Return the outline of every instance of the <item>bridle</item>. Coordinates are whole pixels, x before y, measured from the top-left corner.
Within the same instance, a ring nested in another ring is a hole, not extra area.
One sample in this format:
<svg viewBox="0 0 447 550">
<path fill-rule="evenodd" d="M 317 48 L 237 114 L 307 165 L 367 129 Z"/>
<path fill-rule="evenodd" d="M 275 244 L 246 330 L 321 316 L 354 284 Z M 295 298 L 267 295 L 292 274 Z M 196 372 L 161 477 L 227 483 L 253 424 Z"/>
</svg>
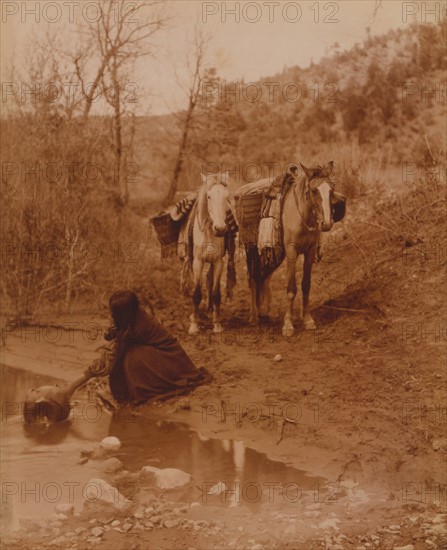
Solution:
<svg viewBox="0 0 447 550">
<path fill-rule="evenodd" d="M 300 208 L 299 200 L 296 192 L 297 184 L 294 185 L 294 195 L 295 203 L 305 229 L 310 232 L 314 232 L 323 226 L 324 220 L 321 219 L 319 210 L 313 197 L 314 197 L 313 189 L 320 187 L 318 186 L 312 186 L 312 183 L 322 178 L 317 178 L 305 182 L 306 188 L 304 194 L 305 200 L 311 203 L 311 212 L 312 220 L 311 225 L 308 225 L 306 220 Z M 335 188 L 335 184 L 328 178 L 324 178 L 330 187 L 330 195 L 329 199 L 331 205 Z M 330 213 L 331 221 L 332 219 L 332 208 Z"/>
<path fill-rule="evenodd" d="M 223 185 L 226 189 L 226 184 L 221 181 L 215 181 L 208 189 L 204 183 L 204 192 L 205 196 L 204 198 L 206 206 L 206 215 L 201 225 L 200 216 L 200 211 L 197 212 L 197 221 L 199 228 L 202 233 L 205 232 L 205 228 L 213 223 L 209 214 L 207 193 L 216 185 Z"/>
</svg>

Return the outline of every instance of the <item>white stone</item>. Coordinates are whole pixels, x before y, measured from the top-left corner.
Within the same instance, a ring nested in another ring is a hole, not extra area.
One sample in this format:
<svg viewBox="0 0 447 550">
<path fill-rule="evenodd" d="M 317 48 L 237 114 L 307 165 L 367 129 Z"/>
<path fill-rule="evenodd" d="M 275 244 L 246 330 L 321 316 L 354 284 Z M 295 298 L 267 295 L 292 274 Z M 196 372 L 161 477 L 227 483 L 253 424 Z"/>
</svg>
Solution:
<svg viewBox="0 0 447 550">
<path fill-rule="evenodd" d="M 191 482 L 191 476 L 187 473 L 181 470 L 174 468 L 159 469 L 151 466 L 144 466 L 141 471 L 140 474 L 143 478 L 147 476 L 150 477 L 153 473 L 155 481 L 155 485 L 160 489 L 167 490 L 185 486 Z"/>
<path fill-rule="evenodd" d="M 65 514 L 73 514 L 74 510 L 74 505 L 69 503 L 60 503 L 55 506 L 55 509 L 56 513 Z"/>
<path fill-rule="evenodd" d="M 210 488 L 209 492 L 208 490 L 208 495 L 218 495 L 226 491 L 226 484 L 223 482 L 218 482 Z"/>
<path fill-rule="evenodd" d="M 166 520 L 163 524 L 165 528 L 174 528 L 178 527 L 178 526 L 180 522 L 179 520 Z"/>
<path fill-rule="evenodd" d="M 319 530 L 320 529 L 334 529 L 338 530 L 337 523 L 341 522 L 340 521 L 339 519 L 335 518 L 331 519 L 329 519 L 325 520 L 318 525 Z"/>
<path fill-rule="evenodd" d="M 275 354 L 274 361 L 277 362 L 281 362 L 283 359 L 281 354 L 277 354 L 276 356 Z"/>
<path fill-rule="evenodd" d="M 107 473 L 113 473 L 118 471 L 123 468 L 123 463 L 119 459 L 115 457 L 111 457 L 104 461 L 101 466 L 101 470 Z"/>
<path fill-rule="evenodd" d="M 95 527 L 91 530 L 91 534 L 95 537 L 99 537 L 103 535 L 104 531 L 105 530 L 101 527 Z"/>
<path fill-rule="evenodd" d="M 121 442 L 120 441 L 117 437 L 113 436 L 109 436 L 104 438 L 101 442 L 101 447 L 107 451 L 115 451 L 119 450 L 121 446 Z"/>
<path fill-rule="evenodd" d="M 102 503 L 110 505 L 116 510 L 121 511 L 119 512 L 129 510 L 133 503 L 126 498 L 115 488 L 102 479 L 96 478 L 91 478 L 84 488 L 84 498 L 87 503 Z"/>
</svg>

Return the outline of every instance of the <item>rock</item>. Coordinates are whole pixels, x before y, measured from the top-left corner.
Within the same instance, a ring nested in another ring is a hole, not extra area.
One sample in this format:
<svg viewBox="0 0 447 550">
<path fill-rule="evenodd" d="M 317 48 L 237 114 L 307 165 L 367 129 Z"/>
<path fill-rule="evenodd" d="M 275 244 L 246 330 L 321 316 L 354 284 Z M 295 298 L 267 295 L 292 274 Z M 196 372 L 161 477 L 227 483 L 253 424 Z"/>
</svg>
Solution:
<svg viewBox="0 0 447 550">
<path fill-rule="evenodd" d="M 104 533 L 104 528 L 100 527 L 95 527 L 90 531 L 92 535 L 92 536 L 97 537 L 101 537 Z"/>
<path fill-rule="evenodd" d="M 101 470 L 107 473 L 113 473 L 118 471 L 123 468 L 123 463 L 119 459 L 115 457 L 111 457 L 104 461 L 101 466 Z"/>
<path fill-rule="evenodd" d="M 67 514 L 73 514 L 74 512 L 74 505 L 69 503 L 60 503 L 55 506 L 55 511 L 56 513 Z"/>
<path fill-rule="evenodd" d="M 67 515 L 62 513 L 58 513 L 57 515 L 57 519 L 60 521 L 65 521 L 69 518 L 68 517 Z"/>
<path fill-rule="evenodd" d="M 164 490 L 174 489 L 185 486 L 191 482 L 191 476 L 187 473 L 181 470 L 173 468 L 160 469 L 150 466 L 144 466 L 140 472 L 140 477 L 143 479 L 154 479 L 154 482 L 157 488 Z"/>
<path fill-rule="evenodd" d="M 305 511 L 303 515 L 307 518 L 318 518 L 321 514 L 321 512 L 317 511 Z"/>
<path fill-rule="evenodd" d="M 447 523 L 447 516 L 443 514 L 438 514 L 432 519 L 432 523 L 435 524 L 443 523 Z"/>
<path fill-rule="evenodd" d="M 180 522 L 179 520 L 166 520 L 163 524 L 164 527 L 167 528 L 177 528 Z"/>
<path fill-rule="evenodd" d="M 62 535 L 52 540 L 51 545 L 60 546 L 65 546 L 67 543 L 66 537 L 63 535 Z"/>
<path fill-rule="evenodd" d="M 152 516 L 151 518 L 151 522 L 155 525 L 156 525 L 160 524 L 162 520 L 162 516 Z"/>
<path fill-rule="evenodd" d="M 227 488 L 225 483 L 223 482 L 219 482 L 217 483 L 211 487 L 207 494 L 210 495 L 218 495 L 226 491 Z"/>
<path fill-rule="evenodd" d="M 263 550 L 263 545 L 261 544 L 256 544 L 250 548 L 252 549 L 250 550 Z"/>
<path fill-rule="evenodd" d="M 86 485 L 84 489 L 84 498 L 86 502 L 83 504 L 92 503 L 103 504 L 121 513 L 128 511 L 132 507 L 133 503 L 126 498 L 115 488 L 102 479 L 96 478 L 92 478 Z"/>
<path fill-rule="evenodd" d="M 190 508 L 199 507 L 202 505 L 199 502 L 195 501 L 190 504 Z"/>
<path fill-rule="evenodd" d="M 340 520 L 336 518 L 331 518 L 333 519 L 327 519 L 318 524 L 318 528 L 321 529 L 334 529 L 338 530 L 337 523 L 341 522 L 340 521 Z"/>
<path fill-rule="evenodd" d="M 49 527 L 54 529 L 59 528 L 61 528 L 63 524 L 62 523 L 61 521 L 52 521 L 49 523 Z"/>
<path fill-rule="evenodd" d="M 402 528 L 400 527 L 402 526 L 394 524 L 396 525 L 391 525 L 390 524 L 389 529 L 396 531 L 398 531 Z"/>
<path fill-rule="evenodd" d="M 274 361 L 277 362 L 281 362 L 283 359 L 281 354 L 277 354 L 276 356 L 275 354 Z"/>
<path fill-rule="evenodd" d="M 129 522 L 127 522 L 123 524 L 122 529 L 125 532 L 127 532 L 131 530 L 133 526 L 133 524 Z"/>
<path fill-rule="evenodd" d="M 97 518 L 98 523 L 105 525 L 109 524 L 113 521 L 113 517 L 109 516 L 102 516 Z"/>
<path fill-rule="evenodd" d="M 396 547 L 395 545 L 394 550 L 414 550 L 414 545 L 410 544 L 407 545 L 403 546 Z"/>
<path fill-rule="evenodd" d="M 138 511 L 134 513 L 133 516 L 136 519 L 143 519 L 144 517 L 144 512 Z"/>
<path fill-rule="evenodd" d="M 79 535 L 87 531 L 88 530 L 84 527 L 79 527 L 74 530 L 74 533 L 75 531 L 76 535 Z"/>
<path fill-rule="evenodd" d="M 112 520 L 111 526 L 113 527 L 117 527 L 122 523 L 118 520 L 114 520 L 113 522 Z"/>
<path fill-rule="evenodd" d="M 151 529 L 155 526 L 154 525 L 151 521 L 146 521 L 144 524 L 145 528 L 147 529 Z"/>
<path fill-rule="evenodd" d="M 433 534 L 439 536 L 445 536 L 447 533 L 447 525 L 445 524 L 434 524 L 429 530 L 429 534 Z"/>
<path fill-rule="evenodd" d="M 154 507 L 151 506 L 146 508 L 145 509 L 144 511 L 146 515 L 150 515 L 151 514 L 155 511 Z"/>
<path fill-rule="evenodd" d="M 432 447 L 434 451 L 440 451 L 445 449 L 446 447 L 447 449 L 447 444 L 445 440 L 443 439 L 434 439 L 432 443 Z"/>
<path fill-rule="evenodd" d="M 121 442 L 120 441 L 117 437 L 113 436 L 108 436 L 110 437 L 105 437 L 101 442 L 100 444 L 103 449 L 109 452 L 113 452 L 119 450 L 121 446 Z"/>
</svg>

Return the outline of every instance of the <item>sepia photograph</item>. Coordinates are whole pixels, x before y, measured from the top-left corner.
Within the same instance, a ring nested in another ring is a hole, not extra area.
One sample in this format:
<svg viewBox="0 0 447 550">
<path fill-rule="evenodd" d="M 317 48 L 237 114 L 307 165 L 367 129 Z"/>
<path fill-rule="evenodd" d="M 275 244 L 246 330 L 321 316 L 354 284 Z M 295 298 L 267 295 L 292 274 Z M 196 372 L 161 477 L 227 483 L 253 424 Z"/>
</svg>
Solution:
<svg viewBox="0 0 447 550">
<path fill-rule="evenodd" d="M 1 0 L 1 203 L 0 348 L 1 380 L 1 550 L 447 550 L 447 176 L 447 0 Z"/>
</svg>

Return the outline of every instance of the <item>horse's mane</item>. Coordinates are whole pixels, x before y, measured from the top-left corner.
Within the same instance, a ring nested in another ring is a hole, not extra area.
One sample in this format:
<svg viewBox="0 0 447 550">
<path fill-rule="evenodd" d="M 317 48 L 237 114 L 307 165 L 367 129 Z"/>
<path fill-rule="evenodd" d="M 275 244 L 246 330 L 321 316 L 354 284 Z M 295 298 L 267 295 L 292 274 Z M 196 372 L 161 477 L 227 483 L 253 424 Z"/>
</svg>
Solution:
<svg viewBox="0 0 447 550">
<path fill-rule="evenodd" d="M 323 170 L 323 169 L 324 168 L 317 164 L 311 167 L 313 171 L 313 174 L 311 178 L 310 179 L 311 181 L 315 179 L 325 178 L 326 176 Z"/>
</svg>

